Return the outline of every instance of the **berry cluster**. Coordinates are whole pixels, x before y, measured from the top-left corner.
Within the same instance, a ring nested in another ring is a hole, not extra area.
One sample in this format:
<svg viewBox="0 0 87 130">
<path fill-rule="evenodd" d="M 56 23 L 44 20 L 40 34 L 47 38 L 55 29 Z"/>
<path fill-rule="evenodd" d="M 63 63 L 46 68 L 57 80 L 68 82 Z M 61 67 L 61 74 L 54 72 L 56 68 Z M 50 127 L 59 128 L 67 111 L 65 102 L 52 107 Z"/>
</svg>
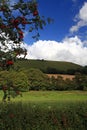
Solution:
<svg viewBox="0 0 87 130">
<path fill-rule="evenodd" d="M 26 7 L 28 7 L 24 2 L 22 6 L 21 4 L 21 7 L 18 8 L 18 7 L 14 5 L 14 9 L 12 10 L 16 9 L 14 10 L 19 10 L 17 9 L 22 8 L 21 14 L 23 15 L 21 17 L 20 15 L 16 17 L 11 16 L 10 18 L 9 15 L 10 13 L 7 12 L 11 12 L 11 11 L 8 6 L 9 5 L 4 4 L 6 5 L 1 5 L 0 7 L 0 11 L 5 15 L 6 19 L 8 14 L 8 20 L 6 21 L 4 21 L 2 17 L 2 22 L 0 24 L 0 28 L 3 32 L 3 29 L 6 33 L 5 29 L 6 31 L 6 28 L 10 30 L 9 32 L 8 30 L 8 34 L 10 32 L 9 36 L 10 35 L 12 35 L 11 30 L 12 30 L 14 34 L 13 35 L 15 34 L 17 36 L 14 37 L 14 36 L 9 37 L 12 39 L 10 40 L 14 39 L 12 40 L 16 41 L 14 40 L 18 38 L 20 43 L 21 39 L 22 41 L 24 37 L 23 33 L 22 28 L 25 27 L 26 24 L 31 24 L 35 22 L 36 22 L 34 17 L 40 16 L 39 15 L 37 8 L 37 4 L 35 3 L 33 3 L 29 4 L 29 8 L 27 10 L 30 10 L 30 14 L 31 12 L 33 17 L 29 19 L 29 18 L 25 16 L 28 15 L 24 13 L 26 12 Z M 13 37 L 15 38 L 11 38 Z"/>
</svg>

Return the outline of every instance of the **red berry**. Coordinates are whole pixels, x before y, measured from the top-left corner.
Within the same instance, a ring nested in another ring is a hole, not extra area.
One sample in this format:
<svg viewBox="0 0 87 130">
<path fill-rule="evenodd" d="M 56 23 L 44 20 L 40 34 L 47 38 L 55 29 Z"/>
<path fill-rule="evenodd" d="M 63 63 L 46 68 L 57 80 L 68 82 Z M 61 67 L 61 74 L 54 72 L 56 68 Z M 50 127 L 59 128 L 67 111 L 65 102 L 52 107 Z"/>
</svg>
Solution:
<svg viewBox="0 0 87 130">
<path fill-rule="evenodd" d="M 22 34 L 24 33 L 21 31 L 19 31 L 20 36 Z"/>
<path fill-rule="evenodd" d="M 19 38 L 22 39 L 23 39 L 23 35 L 20 35 Z"/>
<path fill-rule="evenodd" d="M 19 20 L 17 18 L 16 20 L 12 19 L 11 22 L 13 26 L 17 29 L 18 28 Z"/>
<path fill-rule="evenodd" d="M 27 24 L 27 22 L 26 21 L 22 21 L 22 24 Z"/>
<path fill-rule="evenodd" d="M 19 23 L 19 20 L 15 19 L 17 20 L 14 20 L 14 22 L 15 24 Z"/>
<path fill-rule="evenodd" d="M 2 29 L 6 27 L 3 23 L 0 27 L 1 29 L 2 27 Z"/>
<path fill-rule="evenodd" d="M 21 31 L 19 31 L 19 38 L 22 39 L 23 39 L 23 32 Z"/>
<path fill-rule="evenodd" d="M 17 29 L 18 29 L 18 26 L 16 25 L 13 26 Z"/>
<path fill-rule="evenodd" d="M 33 12 L 33 16 L 37 16 L 38 15 L 38 11 L 37 10 Z"/>
<path fill-rule="evenodd" d="M 1 6 L 1 11 L 6 11 L 6 8 L 2 7 Z"/>
<path fill-rule="evenodd" d="M 27 24 L 28 23 L 25 18 L 26 17 L 21 17 L 22 23 L 23 24 Z"/>
<path fill-rule="evenodd" d="M 13 65 L 14 64 L 13 61 L 9 60 L 8 62 L 7 60 L 7 65 Z"/>
<path fill-rule="evenodd" d="M 22 20 L 25 20 L 25 17 L 21 17 Z"/>
<path fill-rule="evenodd" d="M 3 86 L 2 90 L 3 88 L 3 91 L 5 91 L 7 90 L 7 86 Z"/>
</svg>

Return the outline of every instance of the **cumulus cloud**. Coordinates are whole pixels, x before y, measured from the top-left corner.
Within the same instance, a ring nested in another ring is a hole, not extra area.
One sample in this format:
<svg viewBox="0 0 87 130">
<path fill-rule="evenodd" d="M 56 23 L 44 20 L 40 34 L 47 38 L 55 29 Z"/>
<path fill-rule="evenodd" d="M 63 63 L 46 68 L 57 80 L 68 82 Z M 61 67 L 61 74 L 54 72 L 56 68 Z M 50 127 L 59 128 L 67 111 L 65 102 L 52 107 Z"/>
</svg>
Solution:
<svg viewBox="0 0 87 130">
<path fill-rule="evenodd" d="M 28 59 L 42 59 L 47 60 L 62 61 L 66 61 L 71 62 L 82 65 L 87 65 L 87 47 L 83 45 L 86 44 L 87 44 L 87 41 L 82 42 L 76 35 L 75 37 L 67 38 L 65 38 L 62 42 L 52 41 L 48 40 L 50 41 L 43 40 L 45 41 L 40 40 L 36 42 L 31 45 L 26 44 L 24 45 L 28 52 L 27 56 L 25 57 Z"/>
<path fill-rule="evenodd" d="M 81 9 L 80 9 L 78 14 L 75 16 L 75 20 L 77 21 L 76 25 L 75 25 L 70 28 L 70 32 L 72 33 L 78 31 L 81 27 L 86 26 L 87 26 L 87 12 L 86 14 L 87 10 L 87 2 L 85 2 Z"/>
</svg>

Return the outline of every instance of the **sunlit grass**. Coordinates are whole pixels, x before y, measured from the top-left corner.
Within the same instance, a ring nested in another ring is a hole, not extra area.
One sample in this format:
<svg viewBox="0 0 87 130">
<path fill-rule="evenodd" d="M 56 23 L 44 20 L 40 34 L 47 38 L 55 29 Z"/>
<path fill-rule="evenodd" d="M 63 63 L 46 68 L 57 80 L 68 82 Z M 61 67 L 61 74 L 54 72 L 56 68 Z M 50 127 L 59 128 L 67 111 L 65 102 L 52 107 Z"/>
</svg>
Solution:
<svg viewBox="0 0 87 130">
<path fill-rule="evenodd" d="M 53 102 L 51 103 L 56 102 L 62 102 L 60 103 L 65 102 L 76 102 L 87 101 L 87 91 L 30 91 L 28 92 L 24 92 L 22 93 L 22 97 L 18 96 L 17 97 L 13 99 L 12 97 L 11 100 L 11 101 L 16 102 L 22 101 L 23 102 L 33 102 L 37 103 L 44 102 L 42 103 L 47 102 Z M 0 95 L 0 101 L 2 101 L 3 93 L 1 90 Z"/>
</svg>

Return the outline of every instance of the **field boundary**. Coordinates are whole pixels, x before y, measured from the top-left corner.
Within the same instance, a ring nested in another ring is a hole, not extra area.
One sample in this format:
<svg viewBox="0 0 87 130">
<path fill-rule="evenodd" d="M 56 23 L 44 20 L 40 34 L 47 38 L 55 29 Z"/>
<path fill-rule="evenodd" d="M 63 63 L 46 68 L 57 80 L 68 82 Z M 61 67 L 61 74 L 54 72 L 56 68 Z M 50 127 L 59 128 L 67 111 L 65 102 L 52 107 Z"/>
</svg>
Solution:
<svg viewBox="0 0 87 130">
<path fill-rule="evenodd" d="M 62 74 L 46 74 L 49 78 L 54 77 L 56 80 L 58 76 L 64 77 L 63 78 L 64 80 L 68 79 L 72 80 L 75 76 L 76 75 L 72 75 L 64 74 L 66 75 Z"/>
</svg>

